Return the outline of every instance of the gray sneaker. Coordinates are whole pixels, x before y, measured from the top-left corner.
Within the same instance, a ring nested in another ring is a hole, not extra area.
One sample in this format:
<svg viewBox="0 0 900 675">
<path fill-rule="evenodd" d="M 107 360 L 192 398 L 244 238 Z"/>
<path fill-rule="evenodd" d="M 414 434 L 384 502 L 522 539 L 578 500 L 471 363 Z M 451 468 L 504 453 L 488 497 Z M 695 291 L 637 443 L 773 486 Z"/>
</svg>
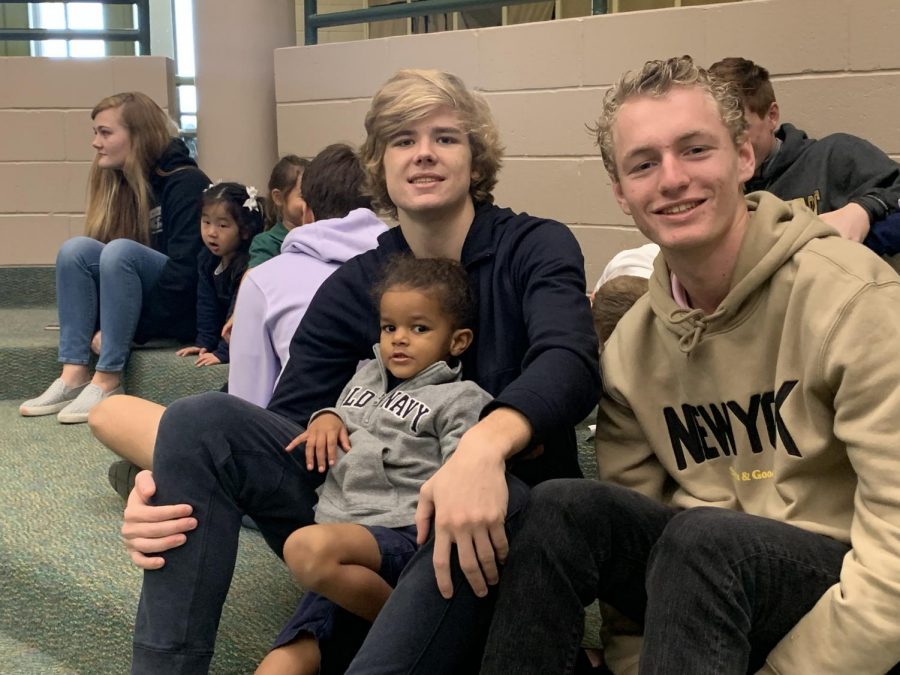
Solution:
<svg viewBox="0 0 900 675">
<path fill-rule="evenodd" d="M 27 400 L 20 405 L 19 412 L 21 416 L 41 416 L 56 413 L 63 409 L 78 397 L 86 387 L 87 383 L 78 387 L 70 388 L 65 384 L 61 378 L 57 378 L 40 396 Z"/>
<path fill-rule="evenodd" d="M 65 424 L 83 423 L 87 421 L 90 410 L 96 405 L 107 398 L 114 395 L 124 394 L 124 388 L 120 386 L 106 394 L 99 386 L 92 384 L 88 384 L 78 396 L 64 408 L 59 413 L 57 417 L 58 421 Z"/>
</svg>

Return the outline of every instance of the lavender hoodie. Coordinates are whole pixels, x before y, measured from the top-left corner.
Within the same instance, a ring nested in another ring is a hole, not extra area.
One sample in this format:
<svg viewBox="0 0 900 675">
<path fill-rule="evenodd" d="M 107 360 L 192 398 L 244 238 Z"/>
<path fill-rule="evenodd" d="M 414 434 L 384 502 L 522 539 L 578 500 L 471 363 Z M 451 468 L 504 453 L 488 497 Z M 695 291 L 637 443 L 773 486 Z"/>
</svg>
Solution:
<svg viewBox="0 0 900 675">
<path fill-rule="evenodd" d="M 241 285 L 234 313 L 235 318 L 230 345 L 229 393 L 261 406 L 267 405 L 279 376 L 288 359 L 290 342 L 309 304 L 323 281 L 349 259 L 377 246 L 377 239 L 387 228 L 370 210 L 362 208 L 353 211 L 343 218 L 322 220 L 290 230 L 282 245 L 281 254 L 250 270 Z"/>
</svg>

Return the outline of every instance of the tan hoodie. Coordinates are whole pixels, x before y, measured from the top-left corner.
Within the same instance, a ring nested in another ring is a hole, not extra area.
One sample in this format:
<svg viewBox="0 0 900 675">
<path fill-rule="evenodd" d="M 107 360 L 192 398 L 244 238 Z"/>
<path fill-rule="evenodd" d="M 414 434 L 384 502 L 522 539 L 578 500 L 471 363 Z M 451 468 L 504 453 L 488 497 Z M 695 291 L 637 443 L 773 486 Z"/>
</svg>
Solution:
<svg viewBox="0 0 900 675">
<path fill-rule="evenodd" d="M 842 239 L 798 202 L 786 203 L 767 193 L 754 193 L 747 198 L 751 216 L 736 264 L 729 293 L 713 314 L 679 308 L 672 297 L 669 271 L 662 256 L 657 258 L 649 291 L 622 320 L 601 355 L 605 391 L 598 414 L 597 456 L 601 478 L 622 484 L 676 507 L 717 506 L 778 520 L 852 544 L 836 583 L 768 656 L 767 673 L 884 673 L 900 660 L 900 357 L 900 276 L 863 246 Z"/>
</svg>

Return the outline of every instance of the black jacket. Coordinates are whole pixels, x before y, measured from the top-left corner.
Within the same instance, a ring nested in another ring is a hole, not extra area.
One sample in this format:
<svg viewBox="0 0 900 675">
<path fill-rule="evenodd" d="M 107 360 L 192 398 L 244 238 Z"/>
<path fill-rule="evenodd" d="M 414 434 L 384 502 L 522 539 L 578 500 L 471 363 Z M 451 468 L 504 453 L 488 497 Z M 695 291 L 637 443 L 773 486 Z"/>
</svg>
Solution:
<svg viewBox="0 0 900 675">
<path fill-rule="evenodd" d="M 173 139 L 149 178 L 155 201 L 155 207 L 151 213 L 151 247 L 169 257 L 157 284 L 145 298 L 135 337 L 135 342 L 143 342 L 154 337 L 172 337 L 188 343 L 194 339 L 196 331 L 197 256 L 203 245 L 200 233 L 201 194 L 210 184 L 209 178 L 198 168 L 181 139 Z"/>
<path fill-rule="evenodd" d="M 474 381 L 496 398 L 481 414 L 505 405 L 522 412 L 532 425 L 535 445 L 543 444 L 543 453 L 536 459 L 513 462 L 511 471 L 530 484 L 554 477 L 581 476 L 573 427 L 596 405 L 600 391 L 597 341 L 586 296 L 583 257 L 575 238 L 563 224 L 480 203 L 463 247 L 461 261 L 469 276 L 479 306 L 474 344 L 462 355 L 463 377 Z M 394 254 L 410 252 L 400 228 L 393 228 L 379 237 L 379 247 L 347 262 L 321 286 L 293 338 L 288 361 L 268 408 L 305 426 L 313 411 L 332 405 L 355 371 L 358 361 L 371 358 L 371 345 L 379 339 L 378 313 L 370 294 L 385 261 Z"/>
<path fill-rule="evenodd" d="M 785 122 L 775 134 L 783 142 L 778 152 L 764 162 L 756 174 L 746 185 L 746 192 L 766 190 L 785 200 L 800 198 L 816 213 L 826 213 L 843 207 L 852 202 L 857 203 L 865 209 L 872 224 L 878 223 L 900 208 L 900 166 L 874 145 L 860 138 L 847 134 L 833 134 L 817 140 L 809 138 L 806 133 Z M 874 249 L 874 243 L 867 239 L 864 243 Z"/>
</svg>

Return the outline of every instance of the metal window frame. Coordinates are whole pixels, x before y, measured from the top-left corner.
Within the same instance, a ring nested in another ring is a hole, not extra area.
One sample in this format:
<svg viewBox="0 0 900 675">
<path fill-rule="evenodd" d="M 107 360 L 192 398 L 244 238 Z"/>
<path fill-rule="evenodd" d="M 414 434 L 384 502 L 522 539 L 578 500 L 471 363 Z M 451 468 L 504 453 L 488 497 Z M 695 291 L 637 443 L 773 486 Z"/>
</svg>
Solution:
<svg viewBox="0 0 900 675">
<path fill-rule="evenodd" d="M 355 24 L 392 19 L 397 19 L 499 6 L 506 6 L 531 3 L 536 0 L 415 0 L 411 1 L 401 0 L 395 4 L 383 5 L 362 9 L 318 14 L 318 0 L 304 0 L 304 45 L 314 45 L 318 43 L 318 29 L 326 27 Z M 607 10 L 607 0 L 592 0 L 592 14 L 605 14 Z"/>
<path fill-rule="evenodd" d="M 52 2 L 65 2 L 71 4 L 98 3 L 108 5 L 124 5 L 137 6 L 138 16 L 138 27 L 133 29 L 74 30 L 70 29 L 40 29 L 36 28 L 20 29 L 0 28 L 0 41 L 16 40 L 21 41 L 36 41 L 56 39 L 65 40 L 101 40 L 111 42 L 138 42 L 140 55 L 150 55 L 150 17 L 149 0 L 13 0 L 12 4 L 48 4 Z"/>
</svg>

